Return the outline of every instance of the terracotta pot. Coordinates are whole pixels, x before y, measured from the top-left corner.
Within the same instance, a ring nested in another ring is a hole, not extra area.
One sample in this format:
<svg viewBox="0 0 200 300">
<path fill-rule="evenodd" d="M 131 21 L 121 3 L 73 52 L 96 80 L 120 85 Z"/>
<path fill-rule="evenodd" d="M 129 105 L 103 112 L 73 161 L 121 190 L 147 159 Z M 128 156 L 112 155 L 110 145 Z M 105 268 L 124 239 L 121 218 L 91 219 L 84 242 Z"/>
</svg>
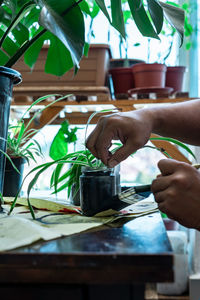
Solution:
<svg viewBox="0 0 200 300">
<path fill-rule="evenodd" d="M 153 64 L 141 63 L 142 64 L 137 64 L 133 66 L 132 65 L 132 70 L 134 79 L 134 83 L 136 88 L 143 87 L 164 87 L 165 85 L 166 73 L 167 67 L 163 64 L 156 64 L 158 63 Z"/>
<path fill-rule="evenodd" d="M 170 87 L 171 87 L 175 90 L 173 91 L 182 91 L 183 85 L 184 75 L 186 68 L 187 67 L 181 66 L 176 66 L 172 67 L 167 67 L 166 78 L 165 86 Z"/>
<path fill-rule="evenodd" d="M 115 94 L 126 93 L 127 93 L 128 90 L 134 87 L 134 83 L 132 73 L 132 69 L 130 68 L 112 68 L 114 69 L 110 69 L 109 71 L 112 77 L 114 89 Z"/>
</svg>

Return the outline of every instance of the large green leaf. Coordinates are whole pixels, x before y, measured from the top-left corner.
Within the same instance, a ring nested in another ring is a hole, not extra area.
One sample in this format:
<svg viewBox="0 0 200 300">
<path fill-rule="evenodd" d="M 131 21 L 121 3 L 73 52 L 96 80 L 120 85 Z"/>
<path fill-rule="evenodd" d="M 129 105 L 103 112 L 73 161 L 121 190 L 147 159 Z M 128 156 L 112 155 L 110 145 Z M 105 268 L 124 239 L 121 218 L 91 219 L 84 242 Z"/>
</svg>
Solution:
<svg viewBox="0 0 200 300">
<path fill-rule="evenodd" d="M 10 56 L 12 56 L 19 48 L 18 44 L 13 41 L 10 37 L 7 37 L 5 41 L 4 40 L 3 48 L 5 52 L 6 53 Z M 0 28 L 0 36 L 2 37 L 4 33 Z"/>
<path fill-rule="evenodd" d="M 181 8 L 159 1 L 159 3 L 163 9 L 165 15 L 170 24 L 175 28 L 180 36 L 181 40 L 181 46 L 183 42 L 184 32 L 184 28 L 185 12 Z"/>
<path fill-rule="evenodd" d="M 159 39 L 159 38 L 152 24 L 151 23 L 149 18 L 141 1 L 139 0 L 128 0 L 129 5 L 132 15 L 137 27 L 143 36 L 151 37 L 154 38 Z"/>
<path fill-rule="evenodd" d="M 161 32 L 163 24 L 163 11 L 161 7 L 158 3 L 157 0 L 147 0 L 148 8 L 149 12 L 156 29 L 157 34 L 159 34 Z"/>
<path fill-rule="evenodd" d="M 0 49 L 0 65 L 4 65 L 8 60 L 9 58 L 5 53 L 5 52 Z"/>
<path fill-rule="evenodd" d="M 39 0 L 43 7 L 41 11 L 39 23 L 45 28 L 60 39 L 60 40 L 70 52 L 74 65 L 78 67 L 79 66 L 79 62 L 83 54 L 85 40 L 85 36 L 84 23 L 83 15 L 79 6 L 78 5 L 74 6 L 77 2 L 74 0 L 58 0 L 60 1 L 54 0 Z"/>
<path fill-rule="evenodd" d="M 104 0 L 95 0 L 97 4 L 100 8 L 104 14 L 107 18 L 110 23 L 111 23 L 110 17 L 106 7 L 105 2 Z"/>
<path fill-rule="evenodd" d="M 124 37 L 125 39 L 125 31 L 124 20 L 122 8 L 121 0 L 111 0 L 111 5 L 112 19 L 112 23 L 111 23 L 113 27 L 114 27 L 119 31 L 123 38 Z"/>
<path fill-rule="evenodd" d="M 50 148 L 50 150 L 49 154 L 52 159 L 56 160 L 61 158 L 65 155 L 67 154 L 68 150 L 68 143 L 66 143 L 66 141 L 64 133 L 61 127 L 58 132 L 54 138 Z"/>
<path fill-rule="evenodd" d="M 45 72 L 48 73 L 58 76 L 61 76 L 68 71 L 73 68 L 73 64 L 72 57 L 70 53 L 70 52 L 60 40 L 56 37 L 52 35 L 50 36 L 49 34 L 50 38 L 50 45 L 45 65 Z"/>
<path fill-rule="evenodd" d="M 34 43 L 29 48 L 25 53 L 24 58 L 25 63 L 31 68 L 33 68 L 38 58 L 40 52 L 45 40 L 47 39 L 47 36 L 45 34 L 42 36 Z"/>
</svg>

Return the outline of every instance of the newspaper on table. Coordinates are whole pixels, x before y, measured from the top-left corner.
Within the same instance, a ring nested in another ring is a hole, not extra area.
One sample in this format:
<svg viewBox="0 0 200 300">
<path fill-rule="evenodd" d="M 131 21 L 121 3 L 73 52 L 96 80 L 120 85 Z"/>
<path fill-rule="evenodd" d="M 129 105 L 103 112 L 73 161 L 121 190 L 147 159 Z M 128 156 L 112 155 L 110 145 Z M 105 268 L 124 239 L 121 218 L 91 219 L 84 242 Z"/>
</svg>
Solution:
<svg viewBox="0 0 200 300">
<path fill-rule="evenodd" d="M 48 241 L 60 237 L 82 232 L 105 224 L 111 224 L 116 221 L 125 218 L 133 218 L 157 211 L 157 205 L 152 195 L 147 198 L 127 207 L 119 212 L 111 209 L 100 213 L 92 217 L 83 216 L 80 207 L 56 202 L 43 199 L 32 198 L 30 201 L 35 211 L 35 220 L 33 220 L 28 207 L 26 198 L 19 198 L 15 207 L 11 215 L 8 215 L 13 198 L 8 197 L 4 198 L 3 213 L 0 213 L 0 251 L 5 251 L 28 245 L 40 240 Z"/>
</svg>

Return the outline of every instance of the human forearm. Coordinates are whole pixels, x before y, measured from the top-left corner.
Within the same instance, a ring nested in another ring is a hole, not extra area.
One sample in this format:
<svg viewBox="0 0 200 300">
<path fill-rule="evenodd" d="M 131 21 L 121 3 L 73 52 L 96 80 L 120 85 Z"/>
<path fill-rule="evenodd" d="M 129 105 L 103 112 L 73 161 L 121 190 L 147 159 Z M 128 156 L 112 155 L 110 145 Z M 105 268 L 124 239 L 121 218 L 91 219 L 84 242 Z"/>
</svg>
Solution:
<svg viewBox="0 0 200 300">
<path fill-rule="evenodd" d="M 187 143 L 196 145 L 200 145 L 200 100 L 195 100 L 193 101 L 164 106 L 161 106 L 156 108 L 144 109 L 143 114 L 146 114 L 146 118 L 149 119 L 149 123 L 152 132 L 162 136 L 166 136 L 175 138 Z"/>
</svg>

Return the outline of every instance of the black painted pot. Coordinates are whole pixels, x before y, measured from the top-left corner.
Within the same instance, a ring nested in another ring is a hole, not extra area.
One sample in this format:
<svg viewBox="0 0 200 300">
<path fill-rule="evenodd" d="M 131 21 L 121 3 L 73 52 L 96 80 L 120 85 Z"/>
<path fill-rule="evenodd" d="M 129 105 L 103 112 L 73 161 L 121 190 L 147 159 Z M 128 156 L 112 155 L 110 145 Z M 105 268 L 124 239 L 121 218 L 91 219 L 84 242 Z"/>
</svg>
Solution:
<svg viewBox="0 0 200 300">
<path fill-rule="evenodd" d="M 6 197 L 15 197 L 18 192 L 20 188 L 22 183 L 23 175 L 24 165 L 26 161 L 24 158 L 20 157 L 13 157 L 12 160 L 13 163 L 20 173 L 20 174 L 14 169 L 12 165 L 8 159 L 6 159 L 5 172 L 4 181 L 3 192 L 3 196 Z"/>
<path fill-rule="evenodd" d="M 113 172 L 113 171 L 108 169 L 100 171 L 97 171 L 85 169 L 80 177 L 80 203 L 81 209 L 84 215 L 88 216 L 92 216 L 102 211 L 110 208 L 112 203 L 112 198 L 116 193 L 116 177 Z"/>
<path fill-rule="evenodd" d="M 21 74 L 18 72 L 12 69 L 5 67 L 0 66 L 0 150 L 5 152 L 6 150 L 6 142 L 7 138 L 8 126 L 10 110 L 10 106 L 12 98 L 12 95 L 13 85 L 21 82 Z M 0 151 L 0 192 L 3 193 L 4 172 L 5 168 L 5 158 L 4 154 Z M 1 201 L 0 203 L 0 211 L 1 209 Z"/>
</svg>

